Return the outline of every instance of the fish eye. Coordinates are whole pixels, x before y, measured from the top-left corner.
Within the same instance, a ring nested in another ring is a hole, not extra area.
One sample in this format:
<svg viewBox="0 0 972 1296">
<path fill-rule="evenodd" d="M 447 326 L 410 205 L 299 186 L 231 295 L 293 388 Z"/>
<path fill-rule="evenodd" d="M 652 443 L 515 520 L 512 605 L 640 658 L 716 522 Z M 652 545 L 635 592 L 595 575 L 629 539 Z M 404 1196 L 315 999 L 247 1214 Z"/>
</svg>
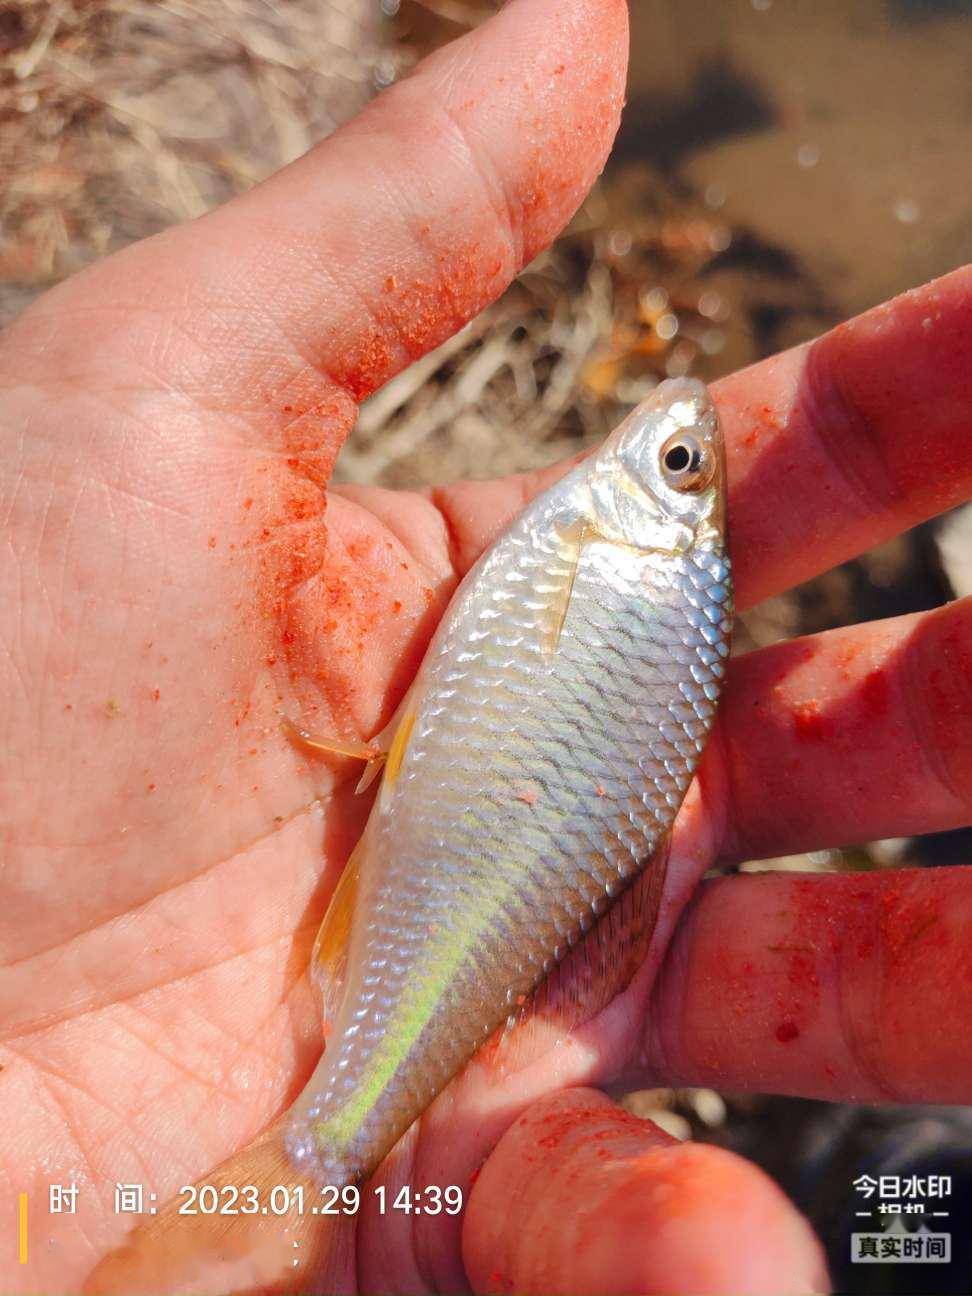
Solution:
<svg viewBox="0 0 972 1296">
<path fill-rule="evenodd" d="M 670 486 L 677 490 L 693 492 L 702 490 L 712 479 L 714 468 L 711 453 L 692 436 L 686 433 L 678 433 L 665 443 L 659 456 L 663 475 Z"/>
</svg>

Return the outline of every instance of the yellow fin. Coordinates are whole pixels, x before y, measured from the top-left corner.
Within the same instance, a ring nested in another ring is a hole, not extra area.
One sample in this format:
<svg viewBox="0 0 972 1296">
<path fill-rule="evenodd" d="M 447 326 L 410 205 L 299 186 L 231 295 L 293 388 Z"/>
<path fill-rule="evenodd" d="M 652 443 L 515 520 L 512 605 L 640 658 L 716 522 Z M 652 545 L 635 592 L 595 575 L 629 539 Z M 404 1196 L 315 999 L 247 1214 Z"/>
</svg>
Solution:
<svg viewBox="0 0 972 1296">
<path fill-rule="evenodd" d="M 281 727 L 290 739 L 318 751 L 361 760 L 372 761 L 381 755 L 381 748 L 373 742 L 368 743 L 355 739 L 346 739 L 331 735 L 316 734 L 298 725 L 286 716 L 281 716 Z"/>
<path fill-rule="evenodd" d="M 394 768 L 393 780 L 397 775 L 415 716 L 416 706 L 414 700 L 417 678 L 403 696 L 387 724 L 368 742 L 315 733 L 298 725 L 286 716 L 281 717 L 281 726 L 291 740 L 321 752 L 363 760 L 366 764 L 355 790 L 359 794 L 371 786 L 383 768 L 397 739 L 400 745 Z"/>
<path fill-rule="evenodd" d="M 386 757 L 384 753 L 382 753 L 368 761 L 355 788 L 355 793 L 360 794 L 367 790 L 373 783 L 383 769 Z"/>
<path fill-rule="evenodd" d="M 348 946 L 360 876 L 360 868 L 368 838 L 367 827 L 351 853 L 329 903 L 315 941 L 310 962 L 311 979 L 320 991 L 322 997 L 325 1038 L 340 1005 L 346 974 Z"/>
<path fill-rule="evenodd" d="M 390 789 L 397 780 L 416 718 L 415 710 L 408 710 L 402 717 L 388 751 L 385 767 L 385 783 Z"/>
</svg>

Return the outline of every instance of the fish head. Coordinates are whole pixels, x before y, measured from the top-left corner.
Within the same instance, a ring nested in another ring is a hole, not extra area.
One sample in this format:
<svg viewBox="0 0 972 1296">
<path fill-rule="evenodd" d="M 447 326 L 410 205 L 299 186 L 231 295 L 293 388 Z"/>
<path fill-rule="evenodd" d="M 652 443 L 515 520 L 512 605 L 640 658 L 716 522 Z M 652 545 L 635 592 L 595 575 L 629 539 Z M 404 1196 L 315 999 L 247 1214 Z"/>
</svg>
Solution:
<svg viewBox="0 0 972 1296">
<path fill-rule="evenodd" d="M 681 378 L 665 381 L 610 435 L 594 457 L 589 489 L 596 527 L 608 537 L 639 548 L 681 552 L 706 538 L 723 537 L 725 529 L 725 455 L 717 413 L 705 385 L 696 379 Z"/>
</svg>

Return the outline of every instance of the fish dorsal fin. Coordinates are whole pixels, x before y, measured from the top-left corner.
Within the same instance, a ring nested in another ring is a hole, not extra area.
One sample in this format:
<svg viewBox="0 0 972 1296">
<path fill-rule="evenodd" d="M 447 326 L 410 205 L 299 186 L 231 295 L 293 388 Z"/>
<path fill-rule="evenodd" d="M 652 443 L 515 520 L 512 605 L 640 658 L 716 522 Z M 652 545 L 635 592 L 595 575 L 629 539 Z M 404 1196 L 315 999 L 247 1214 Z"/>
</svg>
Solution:
<svg viewBox="0 0 972 1296">
<path fill-rule="evenodd" d="M 360 868 L 368 836 L 367 828 L 351 854 L 330 900 L 314 944 L 310 964 L 311 979 L 321 994 L 326 1041 L 329 1024 L 333 1023 L 343 995 L 347 967 L 348 947 L 360 877 Z"/>
<path fill-rule="evenodd" d="M 585 1024 L 609 1005 L 629 984 L 646 956 L 653 936 L 668 860 L 671 834 L 666 834 L 642 872 L 560 961 L 531 996 L 510 1016 L 494 1049 L 486 1050 L 489 1066 L 507 1072 L 523 1068 L 572 1031 Z"/>
</svg>

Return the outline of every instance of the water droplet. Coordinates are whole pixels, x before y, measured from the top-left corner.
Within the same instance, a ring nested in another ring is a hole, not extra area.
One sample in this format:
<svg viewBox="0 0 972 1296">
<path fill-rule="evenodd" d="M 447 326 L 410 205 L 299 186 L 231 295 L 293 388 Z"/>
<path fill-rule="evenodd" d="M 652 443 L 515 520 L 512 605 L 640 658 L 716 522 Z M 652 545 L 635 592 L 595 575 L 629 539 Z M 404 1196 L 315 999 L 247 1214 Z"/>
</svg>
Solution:
<svg viewBox="0 0 972 1296">
<path fill-rule="evenodd" d="M 640 305 L 644 314 L 650 316 L 658 315 L 664 312 L 668 305 L 669 299 L 667 291 L 658 285 L 649 289 L 644 289 L 640 295 Z"/>
<path fill-rule="evenodd" d="M 716 182 L 712 182 L 706 188 L 704 194 L 704 201 L 707 206 L 712 209 L 717 209 L 723 206 L 727 197 L 725 187 Z"/>
<path fill-rule="evenodd" d="M 710 290 L 700 294 L 697 308 L 699 313 L 706 318 L 714 320 L 721 320 L 726 318 L 728 314 L 728 307 L 721 295 Z"/>
<path fill-rule="evenodd" d="M 623 257 L 630 253 L 632 246 L 632 235 L 626 230 L 615 230 L 610 234 L 609 241 L 609 250 L 611 254 L 616 257 Z"/>
<path fill-rule="evenodd" d="M 677 334 L 679 325 L 677 317 L 672 312 L 667 312 L 658 319 L 655 324 L 655 331 L 658 337 L 663 340 L 671 340 Z"/>
</svg>

